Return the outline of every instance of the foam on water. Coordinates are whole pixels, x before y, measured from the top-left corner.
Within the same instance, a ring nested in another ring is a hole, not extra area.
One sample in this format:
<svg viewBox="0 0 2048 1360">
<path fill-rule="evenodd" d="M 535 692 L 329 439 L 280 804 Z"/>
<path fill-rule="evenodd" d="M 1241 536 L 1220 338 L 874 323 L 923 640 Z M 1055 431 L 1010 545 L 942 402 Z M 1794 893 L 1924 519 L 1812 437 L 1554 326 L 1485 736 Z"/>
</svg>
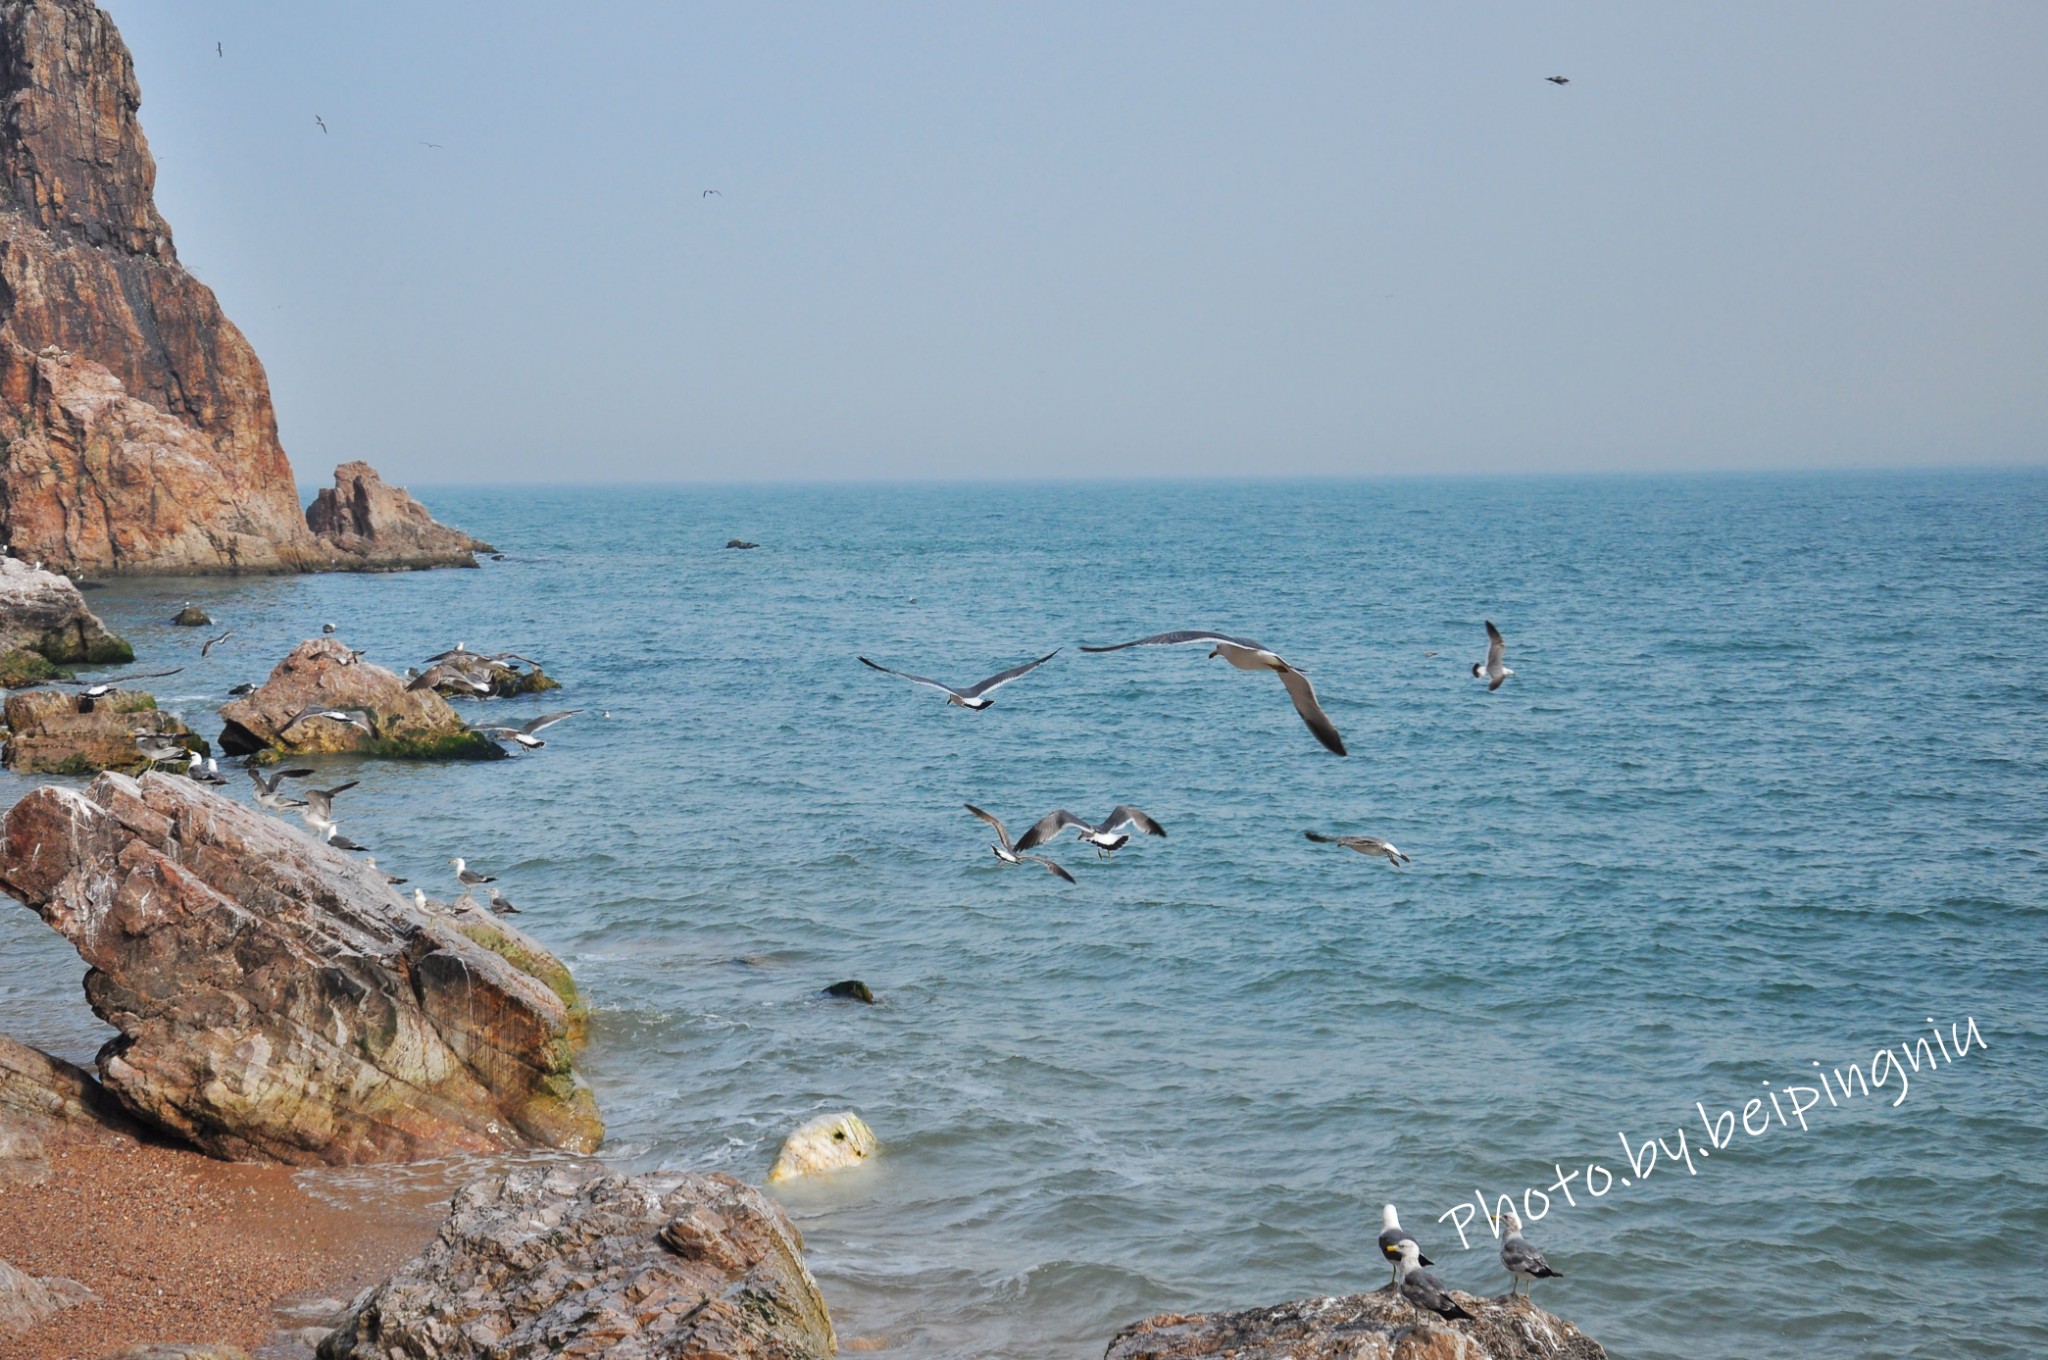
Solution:
<svg viewBox="0 0 2048 1360">
<path fill-rule="evenodd" d="M 2044 904 L 2048 904 L 2048 477 L 1957 476 L 812 490 L 441 490 L 429 503 L 509 554 L 479 571 L 241 581 L 114 582 L 88 598 L 150 668 L 185 662 L 159 692 L 209 737 L 216 699 L 330 620 L 373 660 L 399 669 L 459 640 L 539 657 L 564 691 L 490 706 L 499 716 L 583 707 L 536 755 L 490 766 L 329 765 L 363 782 L 341 802 L 345 832 L 431 891 L 456 853 L 493 872 L 597 1005 L 585 1067 L 624 1162 L 764 1176 L 783 1135 L 818 1111 L 857 1109 L 884 1144 L 874 1167 L 787 1192 L 840 1330 L 922 1356 L 1097 1356 L 1116 1327 L 1156 1311 L 1253 1304 L 1382 1284 L 1377 1206 L 1390 1198 L 1454 1286 L 1505 1291 L 1482 1220 L 1470 1252 L 1437 1216 L 1481 1190 L 1515 1193 L 1595 1160 L 1626 1176 L 1621 1147 L 1741 1102 L 1971 1014 L 1992 1047 L 1914 1078 L 1909 1097 L 1810 1113 L 1813 1129 L 1760 1136 L 1527 1226 L 1567 1278 L 1538 1295 L 1623 1356 L 1751 1356 L 1795 1343 L 1817 1353 L 2033 1355 L 2048 1351 L 2048 1316 L 2023 1267 L 2042 1232 Z M 80 1000 L 76 955 L 29 914 L 0 911 L 0 1030 L 83 1060 L 105 1035 Z M 1022 826 L 1056 805 L 1093 817 L 1131 800 L 1168 826 L 1107 861 L 1063 844 L 1079 887 L 995 862 L 968 800 Z M 1075 647 L 1189 625 L 1259 637 L 1311 674 L 1353 757 L 1321 752 L 1274 683 L 1184 648 L 1083 656 Z M 1067 650 L 975 715 L 858 665 L 854 656 L 967 682 L 1058 645 Z M 1414 857 L 1408 871 L 1302 839 L 1304 829 L 1382 834 Z M 1470 678 L 1492 617 L 1518 674 L 1494 696 Z M 210 658 L 168 617 L 190 598 L 236 634 Z M 832 1003 L 816 991 L 848 976 L 869 981 L 882 1005 Z"/>
</svg>

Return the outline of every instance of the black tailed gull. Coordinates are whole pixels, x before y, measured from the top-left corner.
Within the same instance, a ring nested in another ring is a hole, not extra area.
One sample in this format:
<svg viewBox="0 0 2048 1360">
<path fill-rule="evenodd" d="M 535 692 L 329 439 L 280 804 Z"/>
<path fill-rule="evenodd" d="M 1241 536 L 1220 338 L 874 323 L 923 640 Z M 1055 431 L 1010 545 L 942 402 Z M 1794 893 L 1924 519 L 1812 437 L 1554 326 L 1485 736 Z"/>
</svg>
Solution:
<svg viewBox="0 0 2048 1360">
<path fill-rule="evenodd" d="M 1398 1246 L 1403 1241 L 1416 1241 L 1400 1225 L 1395 1205 L 1387 1204 L 1383 1206 L 1383 1227 L 1378 1239 L 1378 1245 L 1383 1255 L 1393 1268 L 1393 1282 L 1398 1283 L 1399 1276 L 1398 1265 L 1399 1255 Z M 1417 1244 L 1418 1264 L 1426 1266 L 1434 1263 L 1430 1259 L 1422 1255 Z"/>
<path fill-rule="evenodd" d="M 971 804 L 966 804 L 966 810 L 992 827 L 998 838 L 998 843 L 990 848 L 995 856 L 1004 863 L 1015 865 L 1028 861 L 1039 864 L 1055 875 L 1071 884 L 1076 881 L 1070 873 L 1061 866 L 1049 859 L 1042 856 L 1018 853 L 1003 823 L 995 816 Z"/>
<path fill-rule="evenodd" d="M 1503 636 L 1489 619 L 1485 624 L 1489 645 L 1485 663 L 1473 663 L 1472 672 L 1473 677 L 1487 679 L 1489 692 L 1496 690 L 1503 684 L 1506 678 L 1513 676 L 1515 672 L 1503 664 L 1505 646 Z"/>
<path fill-rule="evenodd" d="M 458 882 L 465 890 L 497 881 L 494 876 L 484 875 L 470 869 L 463 858 L 457 857 L 450 860 L 450 864 L 455 868 Z"/>
<path fill-rule="evenodd" d="M 1398 1290 L 1404 1299 L 1419 1309 L 1431 1312 L 1447 1319 L 1469 1319 L 1473 1316 L 1460 1305 L 1438 1278 L 1421 1268 L 1419 1247 L 1412 1238 L 1405 1238 L 1396 1244 L 1397 1257 L 1396 1266 Z"/>
<path fill-rule="evenodd" d="M 965 689 L 960 689 L 932 679 L 882 666 L 863 656 L 857 658 L 872 669 L 941 691 L 947 695 L 946 703 L 977 711 L 991 707 L 993 701 L 985 697 L 990 692 L 1044 664 L 1059 653 L 1057 647 L 1054 652 L 987 678 Z"/>
<path fill-rule="evenodd" d="M 1096 848 L 1099 855 L 1107 855 L 1122 847 L 1129 839 L 1129 834 L 1116 835 L 1120 828 L 1130 827 L 1145 834 L 1164 838 L 1167 834 L 1163 827 L 1143 811 L 1131 805 L 1117 805 L 1102 822 L 1090 823 L 1064 809 L 1054 811 L 1038 821 L 1016 842 L 1015 849 L 1020 852 L 1051 843 L 1061 832 L 1070 827 L 1076 829 L 1080 838 Z"/>
<path fill-rule="evenodd" d="M 1513 1278 L 1511 1293 L 1517 1292 L 1523 1280 L 1532 1283 L 1537 1278 L 1564 1278 L 1551 1267 L 1542 1253 L 1520 1236 L 1522 1225 L 1518 1215 L 1509 1210 L 1497 1219 L 1503 1230 L 1503 1238 L 1499 1253 L 1501 1262 Z"/>
<path fill-rule="evenodd" d="M 1310 680 L 1271 650 L 1257 642 L 1206 631 L 1186 630 L 1171 632 L 1117 644 L 1081 647 L 1084 652 L 1109 652 L 1138 646 L 1204 643 L 1212 645 L 1211 658 L 1222 656 L 1235 668 L 1250 671 L 1276 671 L 1306 726 L 1322 745 L 1340 757 L 1348 754 L 1340 734 L 1321 708 Z"/>
<path fill-rule="evenodd" d="M 1408 864 L 1409 858 L 1389 842 L 1377 837 L 1366 835 L 1348 835 L 1330 836 L 1307 830 L 1304 837 L 1311 842 L 1338 845 L 1364 855 L 1385 857 L 1391 866 L 1397 867 Z"/>
<path fill-rule="evenodd" d="M 567 710 L 542 715 L 516 727 L 504 724 L 491 724 L 478 726 L 472 729 L 494 740 L 514 742 L 527 749 L 537 749 L 545 746 L 546 742 L 535 734 L 576 714 L 583 710 Z"/>
</svg>

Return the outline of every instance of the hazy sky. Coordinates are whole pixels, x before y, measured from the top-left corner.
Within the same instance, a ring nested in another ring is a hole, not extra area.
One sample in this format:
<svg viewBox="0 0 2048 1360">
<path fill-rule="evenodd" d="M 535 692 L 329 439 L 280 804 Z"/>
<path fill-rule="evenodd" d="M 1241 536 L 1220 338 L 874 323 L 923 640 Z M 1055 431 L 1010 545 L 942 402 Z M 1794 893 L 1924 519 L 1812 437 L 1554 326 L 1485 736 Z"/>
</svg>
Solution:
<svg viewBox="0 0 2048 1360">
<path fill-rule="evenodd" d="M 286 446 L 304 482 L 360 455 L 399 481 L 1332 474 L 2048 462 L 2048 4 L 1097 4 L 245 3 L 105 0 L 135 54 L 163 208 L 187 263 L 213 287 L 269 367 Z"/>
</svg>

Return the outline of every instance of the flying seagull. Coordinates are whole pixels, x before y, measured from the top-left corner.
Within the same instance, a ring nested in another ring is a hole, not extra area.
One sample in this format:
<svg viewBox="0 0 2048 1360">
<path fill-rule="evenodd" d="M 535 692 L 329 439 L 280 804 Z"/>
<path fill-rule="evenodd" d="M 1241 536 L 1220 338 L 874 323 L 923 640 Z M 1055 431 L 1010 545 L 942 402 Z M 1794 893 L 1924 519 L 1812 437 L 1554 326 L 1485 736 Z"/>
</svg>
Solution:
<svg viewBox="0 0 2048 1360">
<path fill-rule="evenodd" d="M 1399 1291 L 1404 1299 L 1414 1306 L 1448 1319 L 1469 1319 L 1473 1316 L 1459 1305 L 1439 1279 L 1421 1267 L 1419 1247 L 1412 1238 L 1404 1238 L 1396 1244 L 1396 1275 Z"/>
<path fill-rule="evenodd" d="M 1555 75 L 1544 78 L 1549 82 L 1561 86 L 1571 83 L 1569 78 L 1561 75 Z"/>
<path fill-rule="evenodd" d="M 1164 838 L 1167 834 L 1163 827 L 1142 810 L 1130 805 L 1117 805 L 1102 822 L 1090 823 L 1064 809 L 1050 813 L 1033 825 L 1016 844 L 1015 849 L 1020 852 L 1051 843 L 1068 827 L 1076 829 L 1080 839 L 1092 845 L 1102 857 L 1121 848 L 1130 839 L 1128 834 L 1116 834 L 1121 828 L 1129 827 L 1145 834 Z"/>
<path fill-rule="evenodd" d="M 499 724 L 485 725 L 472 729 L 496 740 L 514 742 L 527 749 L 537 749 L 545 746 L 546 742 L 535 734 L 583 710 L 566 710 L 539 716 L 518 727 Z"/>
<path fill-rule="evenodd" d="M 420 142 L 422 146 L 433 149 L 444 149 L 442 144 L 427 142 Z"/>
<path fill-rule="evenodd" d="M 721 191 L 714 189 L 708 189 L 703 191 L 700 197 L 723 196 Z"/>
<path fill-rule="evenodd" d="M 316 831 L 329 832 L 338 824 L 333 817 L 333 799 L 341 793 L 357 786 L 359 781 L 350 781 L 330 789 L 308 789 L 300 814 L 303 820 Z"/>
<path fill-rule="evenodd" d="M 224 642 L 233 636 L 233 630 L 227 630 L 217 637 L 205 641 L 202 645 L 201 652 L 202 658 L 208 656 L 213 648 Z"/>
<path fill-rule="evenodd" d="M 1383 1256 L 1393 1265 L 1393 1282 L 1399 1284 L 1399 1244 L 1404 1241 L 1412 1242 L 1416 1240 L 1400 1226 L 1395 1205 L 1389 1204 L 1383 1206 L 1383 1228 L 1377 1241 Z M 1421 1254 L 1417 1244 L 1417 1263 L 1424 1266 L 1434 1264 L 1429 1258 Z"/>
<path fill-rule="evenodd" d="M 1054 652 L 997 674 L 962 690 L 929 678 L 895 670 L 878 664 L 861 655 L 858 659 L 872 669 L 938 690 L 949 696 L 945 702 L 979 712 L 991 706 L 993 701 L 983 696 L 1044 664 L 1059 653 L 1057 647 Z"/>
<path fill-rule="evenodd" d="M 1352 835 L 1328 836 L 1307 830 L 1304 834 L 1308 841 L 1329 844 L 1336 844 L 1364 855 L 1385 857 L 1393 868 L 1403 866 L 1409 862 L 1409 858 L 1390 843 L 1380 838 L 1367 835 Z"/>
<path fill-rule="evenodd" d="M 318 706 L 310 706 L 297 711 L 278 731 L 279 736 L 308 717 L 316 717 L 356 727 L 367 735 L 374 735 L 367 712 L 357 709 L 331 709 Z"/>
<path fill-rule="evenodd" d="M 1564 1278 L 1550 1266 L 1542 1252 L 1532 1246 L 1520 1235 L 1522 1226 L 1518 1215 L 1509 1210 L 1495 1220 L 1505 1230 L 1499 1254 L 1501 1262 L 1513 1278 L 1511 1293 L 1518 1291 L 1522 1282 L 1528 1281 L 1533 1292 L 1533 1281 L 1538 1278 Z"/>
<path fill-rule="evenodd" d="M 1020 864 L 1026 861 L 1037 863 L 1058 877 L 1071 884 L 1075 881 L 1071 874 L 1061 866 L 1049 859 L 1037 855 L 1019 854 L 1002 822 L 993 815 L 968 803 L 965 808 L 975 816 L 990 825 L 996 832 L 998 843 L 990 848 L 997 858 L 1007 864 Z"/>
<path fill-rule="evenodd" d="M 1235 668 L 1250 671 L 1271 670 L 1277 673 L 1301 718 L 1320 743 L 1338 756 L 1348 755 L 1340 734 L 1320 706 L 1309 678 L 1258 642 L 1200 630 L 1186 630 L 1160 634 L 1119 644 L 1081 647 L 1084 652 L 1108 652 L 1139 646 L 1202 643 L 1212 644 L 1211 657 L 1223 657 Z"/>
<path fill-rule="evenodd" d="M 88 697 L 99 697 L 118 688 L 118 684 L 114 682 L 97 682 L 72 679 L 70 680 L 59 680 L 53 683 L 73 687 L 82 688 Z M 119 677 L 121 682 L 145 679 L 160 678 L 180 673 L 184 667 L 180 667 L 156 672 L 127 674 Z"/>
<path fill-rule="evenodd" d="M 316 121 L 324 135 L 329 132 L 323 118 L 319 114 L 315 114 Z"/>
<path fill-rule="evenodd" d="M 467 890 L 479 886 L 495 882 L 495 877 L 478 873 L 468 868 L 464 859 L 459 856 L 449 861 L 455 867 L 458 883 Z"/>
<path fill-rule="evenodd" d="M 1485 663 L 1473 663 L 1472 672 L 1473 677 L 1487 679 L 1489 692 L 1496 690 L 1515 672 L 1503 664 L 1505 644 L 1501 634 L 1489 619 L 1485 624 L 1489 645 Z"/>
<path fill-rule="evenodd" d="M 309 768 L 292 768 L 279 770 L 267 780 L 259 768 L 250 764 L 245 769 L 256 786 L 255 798 L 260 805 L 278 810 L 282 810 L 302 805 L 300 800 L 288 798 L 281 794 L 280 787 L 284 779 L 311 777 L 317 772 Z"/>
<path fill-rule="evenodd" d="M 433 689 L 445 684 L 478 697 L 490 694 L 492 688 L 488 683 L 478 680 L 454 663 L 434 664 L 410 680 L 406 687 L 410 691 Z"/>
</svg>

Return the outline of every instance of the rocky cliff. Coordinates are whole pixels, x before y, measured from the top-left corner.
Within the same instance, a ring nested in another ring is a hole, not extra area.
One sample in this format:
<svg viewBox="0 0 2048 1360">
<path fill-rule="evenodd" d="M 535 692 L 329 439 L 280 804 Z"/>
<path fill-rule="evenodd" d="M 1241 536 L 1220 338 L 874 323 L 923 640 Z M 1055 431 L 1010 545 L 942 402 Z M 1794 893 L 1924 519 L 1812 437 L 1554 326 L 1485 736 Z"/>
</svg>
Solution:
<svg viewBox="0 0 2048 1360">
<path fill-rule="evenodd" d="M 130 57 L 110 18 L 89 0 L 0 0 L 0 533 L 20 557 L 105 572 L 219 572 L 386 568 L 405 564 L 313 532 L 302 513 L 260 361 L 208 288 L 185 271 L 153 199 L 155 165 L 137 118 L 140 93 Z M 420 565 L 474 564 L 462 548 Z"/>
</svg>

